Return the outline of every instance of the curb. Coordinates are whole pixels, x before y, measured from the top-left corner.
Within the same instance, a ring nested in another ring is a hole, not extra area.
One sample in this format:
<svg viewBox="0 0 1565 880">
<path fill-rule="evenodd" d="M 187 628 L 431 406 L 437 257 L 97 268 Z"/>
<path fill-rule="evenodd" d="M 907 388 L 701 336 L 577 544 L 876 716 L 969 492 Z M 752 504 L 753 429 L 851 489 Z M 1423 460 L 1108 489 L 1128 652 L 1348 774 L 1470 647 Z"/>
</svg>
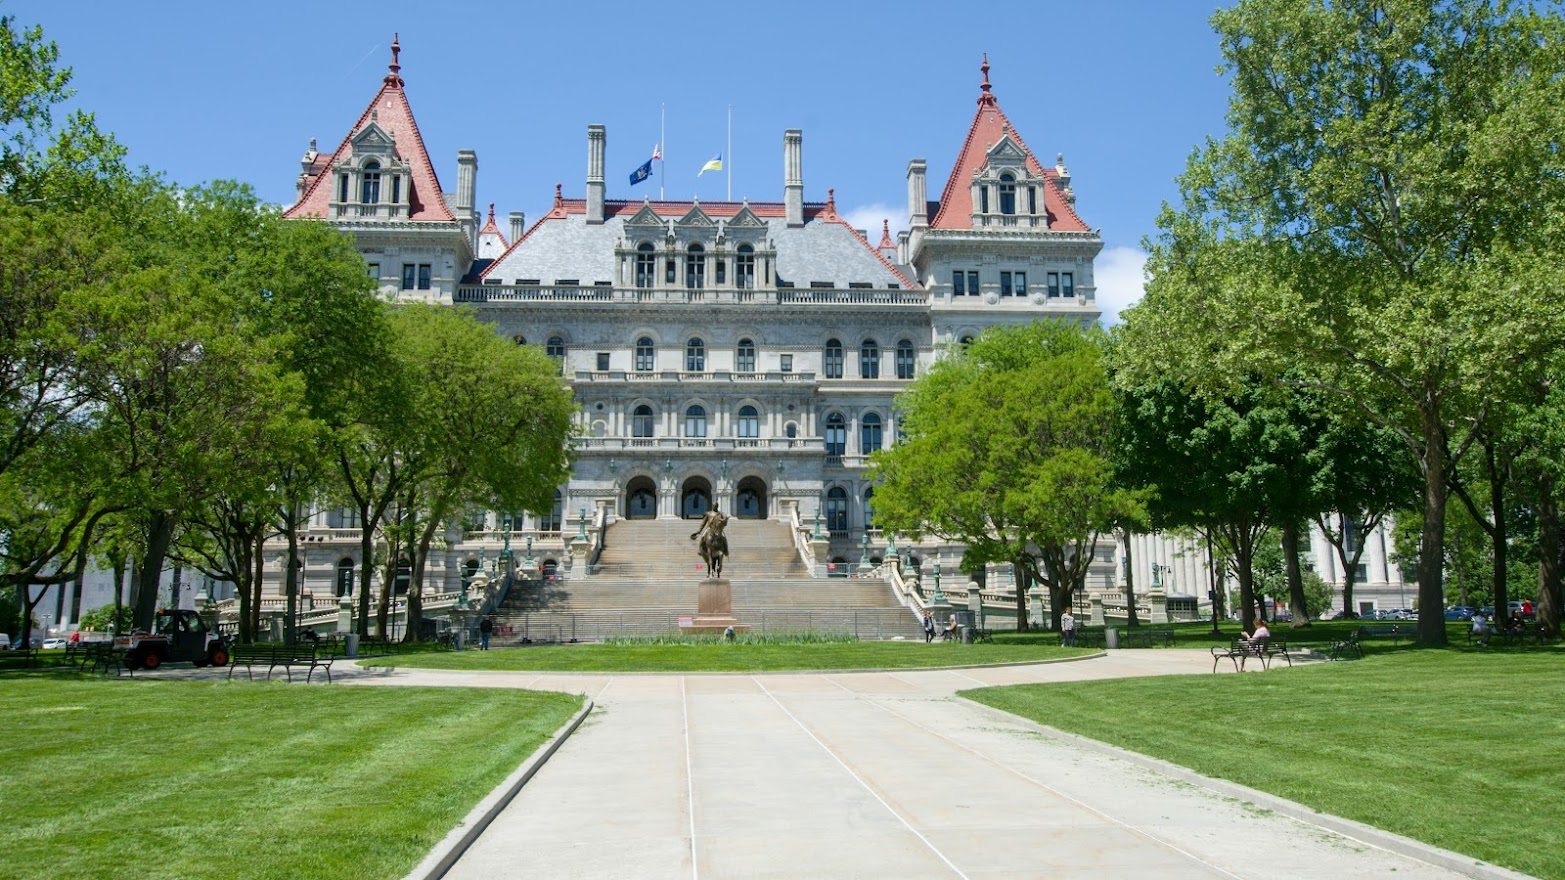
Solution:
<svg viewBox="0 0 1565 880">
<path fill-rule="evenodd" d="M 1108 656 L 1104 649 L 1090 654 L 1039 660 L 1028 660 L 940 666 L 823 669 L 698 671 L 659 670 L 601 670 L 597 671 L 520 669 L 512 670 L 482 669 L 447 669 L 430 667 L 398 666 L 354 667 L 370 674 L 376 670 L 392 670 L 473 674 L 499 674 L 556 675 L 578 677 L 611 676 L 717 676 L 824 675 L 903 673 L 1035 666 L 1077 662 L 1104 658 Z"/>
<path fill-rule="evenodd" d="M 539 770 L 577 729 L 595 706 L 591 698 L 584 695 L 585 705 L 570 719 L 556 731 L 550 740 L 535 752 L 485 797 L 405 876 L 404 880 L 440 880 Z"/>
<path fill-rule="evenodd" d="M 1532 876 L 1482 861 L 1473 857 L 1425 843 L 1353 820 L 1320 811 L 1306 805 L 1226 780 L 1202 774 L 1185 767 L 1097 740 L 1054 728 L 959 695 L 957 698 L 999 718 L 1015 723 L 1062 742 L 1139 765 L 1184 782 L 1205 788 L 1218 794 L 1248 802 L 1296 820 L 1310 824 L 1364 844 L 1480 880 L 1537 880 Z"/>
</svg>

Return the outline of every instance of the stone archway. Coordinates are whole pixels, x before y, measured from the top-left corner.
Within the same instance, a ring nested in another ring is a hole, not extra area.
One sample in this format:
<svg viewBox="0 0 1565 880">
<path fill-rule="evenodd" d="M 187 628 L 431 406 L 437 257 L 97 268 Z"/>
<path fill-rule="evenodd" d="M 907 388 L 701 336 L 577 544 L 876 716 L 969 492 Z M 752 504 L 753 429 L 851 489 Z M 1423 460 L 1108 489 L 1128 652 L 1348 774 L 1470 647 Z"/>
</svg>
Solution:
<svg viewBox="0 0 1565 880">
<path fill-rule="evenodd" d="M 761 478 L 754 476 L 746 476 L 738 482 L 736 489 L 733 514 L 739 518 L 752 519 L 765 519 L 768 509 L 767 486 Z"/>
<path fill-rule="evenodd" d="M 654 519 L 657 515 L 657 488 L 655 482 L 648 476 L 637 476 L 627 483 L 624 500 L 625 518 L 630 519 Z"/>
<path fill-rule="evenodd" d="M 712 508 L 712 488 L 710 483 L 705 477 L 693 476 L 686 479 L 681 487 L 679 508 L 681 517 L 688 519 L 699 518 Z"/>
</svg>

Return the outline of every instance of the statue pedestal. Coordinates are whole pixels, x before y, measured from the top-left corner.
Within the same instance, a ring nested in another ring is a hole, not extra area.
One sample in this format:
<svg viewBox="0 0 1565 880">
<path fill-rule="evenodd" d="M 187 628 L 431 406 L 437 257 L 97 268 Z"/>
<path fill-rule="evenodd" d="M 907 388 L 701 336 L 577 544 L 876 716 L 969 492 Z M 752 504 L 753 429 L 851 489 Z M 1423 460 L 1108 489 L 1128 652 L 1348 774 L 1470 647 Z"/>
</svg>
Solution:
<svg viewBox="0 0 1565 880">
<path fill-rule="evenodd" d="M 748 632 L 751 627 L 739 624 L 732 612 L 731 583 L 725 578 L 708 578 L 700 582 L 698 594 L 698 613 L 689 627 L 683 627 L 681 631 L 696 634 L 721 634 L 731 626 L 736 633 Z"/>
</svg>

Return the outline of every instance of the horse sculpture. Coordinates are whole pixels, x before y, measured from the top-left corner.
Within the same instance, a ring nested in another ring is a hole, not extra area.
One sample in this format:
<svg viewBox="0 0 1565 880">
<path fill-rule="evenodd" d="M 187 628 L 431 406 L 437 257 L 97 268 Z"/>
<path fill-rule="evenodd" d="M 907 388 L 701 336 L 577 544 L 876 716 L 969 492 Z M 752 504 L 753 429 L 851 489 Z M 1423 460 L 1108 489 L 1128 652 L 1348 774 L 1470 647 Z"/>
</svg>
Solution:
<svg viewBox="0 0 1565 880">
<path fill-rule="evenodd" d="M 729 550 L 724 531 L 728 517 L 714 507 L 703 515 L 699 529 L 689 537 L 693 540 L 699 540 L 698 551 L 707 568 L 709 578 L 717 578 L 721 576 L 724 558 L 728 555 Z"/>
</svg>

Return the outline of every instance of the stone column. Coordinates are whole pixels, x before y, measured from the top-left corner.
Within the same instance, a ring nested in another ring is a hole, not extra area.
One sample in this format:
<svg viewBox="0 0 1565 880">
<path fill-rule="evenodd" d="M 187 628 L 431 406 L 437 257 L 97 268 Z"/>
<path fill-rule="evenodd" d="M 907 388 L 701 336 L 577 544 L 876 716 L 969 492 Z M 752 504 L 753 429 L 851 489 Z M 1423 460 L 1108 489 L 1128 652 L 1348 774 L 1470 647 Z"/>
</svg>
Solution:
<svg viewBox="0 0 1565 880">
<path fill-rule="evenodd" d="M 606 142 L 606 128 L 600 124 L 590 124 L 588 128 L 588 163 L 586 187 L 587 192 L 586 223 L 594 225 L 604 223 L 604 162 Z"/>
</svg>

